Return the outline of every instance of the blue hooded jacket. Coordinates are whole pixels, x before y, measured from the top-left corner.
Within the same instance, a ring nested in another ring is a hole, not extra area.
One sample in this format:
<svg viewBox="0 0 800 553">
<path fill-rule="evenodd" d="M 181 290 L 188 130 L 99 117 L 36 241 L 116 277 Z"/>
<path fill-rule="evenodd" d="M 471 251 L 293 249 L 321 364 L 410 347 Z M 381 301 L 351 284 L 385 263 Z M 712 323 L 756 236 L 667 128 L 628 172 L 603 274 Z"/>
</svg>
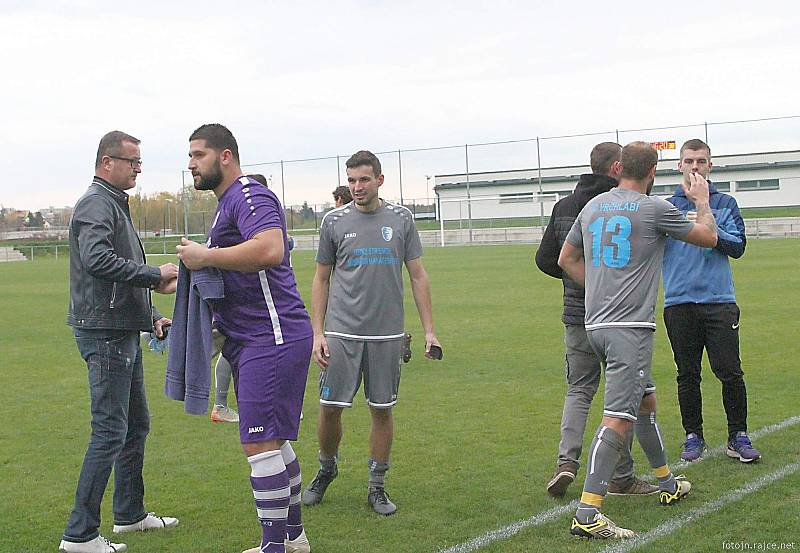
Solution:
<svg viewBox="0 0 800 553">
<path fill-rule="evenodd" d="M 719 192 L 709 181 L 710 206 L 717 223 L 718 243 L 714 248 L 703 248 L 669 238 L 667 240 L 663 262 L 663 277 L 665 293 L 665 307 L 689 303 L 703 304 L 708 303 L 735 303 L 735 292 L 729 257 L 738 258 L 744 254 L 746 243 L 745 227 L 736 200 L 731 196 Z M 696 208 L 686 195 L 679 184 L 674 195 L 667 199 L 684 214 Z"/>
</svg>

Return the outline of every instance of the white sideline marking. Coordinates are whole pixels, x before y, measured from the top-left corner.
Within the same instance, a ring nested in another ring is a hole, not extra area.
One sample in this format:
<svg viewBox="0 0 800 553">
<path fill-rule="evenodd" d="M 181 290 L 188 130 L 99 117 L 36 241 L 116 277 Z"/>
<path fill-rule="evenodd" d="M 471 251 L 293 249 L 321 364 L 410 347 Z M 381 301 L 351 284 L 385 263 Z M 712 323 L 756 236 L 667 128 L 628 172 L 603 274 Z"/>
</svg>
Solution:
<svg viewBox="0 0 800 553">
<path fill-rule="evenodd" d="M 486 546 L 495 541 L 508 538 L 529 527 L 536 526 L 546 523 L 576 509 L 578 505 L 578 500 L 573 500 L 570 503 L 550 509 L 527 519 L 520 520 L 512 524 L 486 533 L 465 543 L 457 545 L 440 552 L 442 553 L 469 553 Z"/>
<path fill-rule="evenodd" d="M 790 417 L 780 422 L 764 427 L 749 434 L 752 440 L 756 440 L 763 436 L 773 432 L 778 431 L 793 425 L 800 423 L 800 415 Z M 673 464 L 669 465 L 671 470 L 675 472 L 692 465 L 702 462 L 704 459 L 714 457 L 725 453 L 727 446 L 727 442 L 710 449 L 700 458 L 694 461 L 688 461 L 680 460 Z M 642 476 L 642 478 L 649 481 L 654 481 L 655 478 L 650 472 Z"/>
<path fill-rule="evenodd" d="M 736 490 L 727 493 L 715 500 L 709 502 L 683 515 L 674 518 L 658 526 L 646 533 L 609 546 L 602 550 L 602 553 L 626 553 L 641 546 L 658 539 L 701 517 L 719 510 L 731 503 L 741 500 L 746 496 L 800 469 L 800 462 L 784 467 L 761 477 L 747 484 Z"/>
<path fill-rule="evenodd" d="M 497 541 L 507 539 L 526 528 L 542 525 L 572 510 L 578 509 L 578 500 L 574 500 L 566 505 L 555 507 L 526 519 L 521 520 L 506 526 L 488 532 L 471 540 L 440 551 L 438 553 L 470 553 Z M 762 428 L 749 434 L 754 440 L 773 432 L 778 431 L 793 425 L 800 423 L 800 415 L 787 418 L 782 421 Z M 682 460 L 670 466 L 671 470 L 679 470 L 692 464 L 696 464 L 706 459 L 723 454 L 727 447 L 726 443 L 711 449 L 701 458 L 690 463 Z M 647 479 L 653 477 L 649 474 L 642 477 Z"/>
</svg>

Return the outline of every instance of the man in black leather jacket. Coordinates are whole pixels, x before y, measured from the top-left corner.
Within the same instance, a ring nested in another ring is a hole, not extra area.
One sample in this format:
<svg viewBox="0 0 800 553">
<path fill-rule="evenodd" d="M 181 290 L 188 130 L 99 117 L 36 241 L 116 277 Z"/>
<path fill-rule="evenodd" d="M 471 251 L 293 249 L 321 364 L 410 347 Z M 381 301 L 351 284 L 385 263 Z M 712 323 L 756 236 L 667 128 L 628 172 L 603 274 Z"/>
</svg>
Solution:
<svg viewBox="0 0 800 553">
<path fill-rule="evenodd" d="M 144 387 L 140 331 L 154 331 L 159 338 L 171 321 L 161 316 L 151 303 L 150 291 L 174 293 L 178 266 L 169 263 L 156 267 L 145 264 L 144 250 L 132 223 L 125 191 L 134 187 L 141 168 L 139 140 L 118 130 L 102 137 L 97 154 L 94 178 L 86 193 L 76 203 L 70 225 L 70 301 L 67 322 L 73 329 L 79 352 L 87 363 L 92 415 L 92 433 L 79 478 L 74 506 L 58 549 L 68 553 L 108 553 L 126 551 L 126 544 L 113 544 L 99 535 L 101 501 L 112 469 L 116 473 L 113 505 L 115 533 L 157 529 L 176 525 L 178 520 L 171 517 L 159 517 L 144 510 L 144 487 L 142 475 L 145 443 L 150 421 Z"/>
<path fill-rule="evenodd" d="M 545 274 L 562 280 L 564 291 L 562 320 L 565 326 L 566 361 L 565 365 L 568 388 L 563 410 L 561 425 L 561 438 L 556 471 L 546 488 L 549 494 L 558 497 L 563 496 L 568 486 L 576 477 L 589 410 L 600 381 L 601 369 L 600 361 L 589 344 L 584 327 L 584 289 L 563 273 L 557 262 L 562 245 L 576 218 L 585 205 L 594 197 L 615 187 L 619 172 L 620 144 L 605 142 L 595 146 L 590 154 L 591 174 L 582 174 L 572 194 L 556 202 L 536 256 L 536 264 Z M 609 493 L 619 495 L 635 495 L 657 493 L 659 489 L 635 477 L 630 449 L 632 437 L 628 437 L 627 448 L 621 451 L 620 459 L 609 487 Z"/>
</svg>

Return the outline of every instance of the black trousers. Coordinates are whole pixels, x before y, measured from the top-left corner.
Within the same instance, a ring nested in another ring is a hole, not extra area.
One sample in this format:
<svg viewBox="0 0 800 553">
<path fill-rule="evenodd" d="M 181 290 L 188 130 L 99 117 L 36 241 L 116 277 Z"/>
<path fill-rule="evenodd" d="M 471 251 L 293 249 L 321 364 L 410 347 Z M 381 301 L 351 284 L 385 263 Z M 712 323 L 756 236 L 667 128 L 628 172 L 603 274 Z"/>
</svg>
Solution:
<svg viewBox="0 0 800 553">
<path fill-rule="evenodd" d="M 712 371 L 721 382 L 723 403 L 727 418 L 729 440 L 739 431 L 747 431 L 747 396 L 739 354 L 739 307 L 734 303 L 719 304 L 681 304 L 664 308 L 664 318 L 677 369 L 678 396 L 683 426 L 686 433 L 695 433 L 702 437 L 701 361 L 704 347 L 707 353 Z"/>
</svg>

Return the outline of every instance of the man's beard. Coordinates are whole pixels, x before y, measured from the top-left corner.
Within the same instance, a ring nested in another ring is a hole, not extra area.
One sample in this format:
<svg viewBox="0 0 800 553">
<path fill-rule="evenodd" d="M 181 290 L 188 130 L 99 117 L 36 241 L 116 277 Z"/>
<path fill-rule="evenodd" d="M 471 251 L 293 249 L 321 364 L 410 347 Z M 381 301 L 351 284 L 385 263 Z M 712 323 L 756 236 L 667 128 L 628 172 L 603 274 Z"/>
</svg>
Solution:
<svg viewBox="0 0 800 553">
<path fill-rule="evenodd" d="M 219 186 L 222 182 L 223 176 L 220 163 L 217 161 L 214 167 L 205 174 L 198 173 L 200 180 L 194 183 L 194 188 L 198 190 L 213 190 Z"/>
</svg>

